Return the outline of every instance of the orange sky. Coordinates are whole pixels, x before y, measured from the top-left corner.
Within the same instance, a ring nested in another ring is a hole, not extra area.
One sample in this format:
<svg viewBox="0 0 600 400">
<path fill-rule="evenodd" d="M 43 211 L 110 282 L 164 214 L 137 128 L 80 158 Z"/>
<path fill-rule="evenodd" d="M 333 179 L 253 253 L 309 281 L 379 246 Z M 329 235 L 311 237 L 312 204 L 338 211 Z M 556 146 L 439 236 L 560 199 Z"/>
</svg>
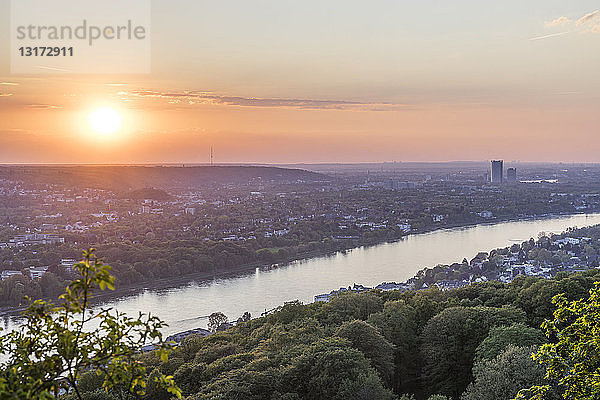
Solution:
<svg viewBox="0 0 600 400">
<path fill-rule="evenodd" d="M 11 75 L 8 57 L 0 59 L 0 163 L 173 163 L 208 162 L 210 145 L 214 146 L 216 162 L 254 162 L 263 163 L 479 160 L 494 158 L 527 161 L 600 161 L 598 154 L 600 117 L 600 13 L 595 14 L 593 2 L 534 1 L 526 6 L 511 0 L 496 8 L 459 0 L 450 8 L 446 2 L 425 1 L 418 5 L 387 1 L 365 2 L 340 2 L 338 7 L 284 1 L 276 5 L 259 1 L 250 6 L 181 1 L 153 1 L 152 40 L 152 75 Z M 89 114 L 100 107 L 111 107 L 122 117 L 122 129 L 111 135 L 99 135 L 89 123 Z M 8 40 L 0 38 L 0 52 L 9 49 Z"/>
</svg>

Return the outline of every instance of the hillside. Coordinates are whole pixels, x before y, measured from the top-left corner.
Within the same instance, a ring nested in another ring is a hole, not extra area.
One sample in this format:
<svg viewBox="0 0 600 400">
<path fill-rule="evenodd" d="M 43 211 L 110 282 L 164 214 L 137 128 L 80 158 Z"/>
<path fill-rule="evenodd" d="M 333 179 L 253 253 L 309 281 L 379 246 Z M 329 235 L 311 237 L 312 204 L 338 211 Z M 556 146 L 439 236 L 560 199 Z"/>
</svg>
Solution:
<svg viewBox="0 0 600 400">
<path fill-rule="evenodd" d="M 307 305 L 296 302 L 287 303 L 271 314 L 204 337 L 200 335 L 187 337 L 171 354 L 165 363 L 154 353 L 145 353 L 142 358 L 149 371 L 156 369 L 164 374 L 173 375 L 186 399 L 305 400 L 329 399 L 410 400 L 510 400 L 521 389 L 544 383 L 544 368 L 531 359 L 530 354 L 548 340 L 539 326 L 544 319 L 552 318 L 552 298 L 561 292 L 570 300 L 584 298 L 600 276 L 600 270 L 592 270 L 572 275 L 563 274 L 552 279 L 521 277 L 509 284 L 494 282 L 475 284 L 454 290 L 441 291 L 436 288 L 418 291 L 347 293 L 333 297 L 328 303 L 319 302 Z M 98 396 L 93 399 L 111 399 L 96 382 L 85 388 Z M 151 388 L 148 394 L 153 399 L 169 399 L 167 394 Z M 551 390 L 561 390 L 552 384 Z"/>
<path fill-rule="evenodd" d="M 165 189 L 195 188 L 204 186 L 230 184 L 244 184 L 250 182 L 264 182 L 285 183 L 301 181 L 310 182 L 328 180 L 327 176 L 317 173 L 299 169 L 257 166 L 195 166 L 189 167 L 163 166 L 43 166 L 0 166 L 0 179 L 5 179 L 22 181 L 28 184 L 53 184 L 70 187 L 90 187 L 122 191 L 153 187 Z"/>
</svg>

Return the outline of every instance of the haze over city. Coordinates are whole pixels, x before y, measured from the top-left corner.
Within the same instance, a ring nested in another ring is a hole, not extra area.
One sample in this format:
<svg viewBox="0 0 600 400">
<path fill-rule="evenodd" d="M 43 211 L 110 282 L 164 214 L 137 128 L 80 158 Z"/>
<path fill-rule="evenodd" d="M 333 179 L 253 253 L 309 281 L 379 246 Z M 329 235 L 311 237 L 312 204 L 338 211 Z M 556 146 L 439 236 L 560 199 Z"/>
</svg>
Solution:
<svg viewBox="0 0 600 400">
<path fill-rule="evenodd" d="M 278 163 L 483 160 L 495 158 L 526 161 L 597 162 L 600 97 L 600 52 L 600 12 L 595 1 L 474 2 L 334 1 L 323 3 L 281 1 L 188 2 L 155 0 L 152 4 L 152 73 L 144 75 L 11 75 L 7 58 L 0 61 L 0 163 L 209 163 L 209 147 L 214 146 L 216 163 Z M 0 47 L 3 51 L 9 46 L 8 36 L 2 33 Z M 8 12 L 1 11 L 0 22 L 8 27 Z M 0 9 L 7 10 L 8 0 L 0 1 Z"/>
</svg>

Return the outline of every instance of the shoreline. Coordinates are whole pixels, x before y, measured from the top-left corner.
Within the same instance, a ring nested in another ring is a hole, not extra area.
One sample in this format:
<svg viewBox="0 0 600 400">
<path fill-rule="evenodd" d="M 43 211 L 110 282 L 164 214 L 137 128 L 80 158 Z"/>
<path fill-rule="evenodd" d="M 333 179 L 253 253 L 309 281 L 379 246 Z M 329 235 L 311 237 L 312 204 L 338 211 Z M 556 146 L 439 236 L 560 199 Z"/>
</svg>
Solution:
<svg viewBox="0 0 600 400">
<path fill-rule="evenodd" d="M 201 272 L 172 278 L 158 279 L 151 283 L 147 282 L 119 287 L 113 291 L 97 292 L 91 301 L 91 306 L 94 307 L 113 300 L 137 295 L 147 290 L 156 291 L 174 289 L 189 285 L 194 283 L 241 277 L 259 268 L 265 268 L 273 264 L 254 262 L 233 267 L 222 271 Z M 304 253 L 288 261 L 280 262 L 278 268 L 302 261 L 334 256 L 338 253 L 350 251 L 361 248 L 367 248 L 387 244 L 392 244 L 400 241 L 409 236 L 424 235 L 436 232 L 450 231 L 460 229 L 467 229 L 479 226 L 488 226 L 508 223 L 530 221 L 540 221 L 550 219 L 583 215 L 599 215 L 600 212 L 578 212 L 576 213 L 568 213 L 548 214 L 541 216 L 535 216 L 501 219 L 495 219 L 491 221 L 469 224 L 457 224 L 406 234 L 394 240 L 366 241 L 362 244 L 349 246 L 331 251 L 324 251 L 316 250 L 308 253 Z M 0 316 L 8 317 L 15 316 L 26 309 L 26 305 L 18 307 L 0 307 Z M 56 299 L 43 299 L 52 301 Z"/>
</svg>

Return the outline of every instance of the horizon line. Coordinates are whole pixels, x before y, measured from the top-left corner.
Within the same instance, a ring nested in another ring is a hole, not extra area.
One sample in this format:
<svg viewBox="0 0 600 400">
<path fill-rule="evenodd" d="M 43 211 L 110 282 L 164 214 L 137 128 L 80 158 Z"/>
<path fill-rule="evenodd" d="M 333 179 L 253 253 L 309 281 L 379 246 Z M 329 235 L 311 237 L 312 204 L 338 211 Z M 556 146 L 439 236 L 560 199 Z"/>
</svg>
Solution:
<svg viewBox="0 0 600 400">
<path fill-rule="evenodd" d="M 29 163 L 0 163 L 0 167 L 51 166 L 51 167 L 66 166 L 72 167 L 79 166 L 137 166 L 160 167 L 192 167 L 205 166 L 209 167 L 228 166 L 276 166 L 313 165 L 362 165 L 409 164 L 441 164 L 464 163 L 489 163 L 493 160 L 501 160 L 505 163 L 510 164 L 555 164 L 559 165 L 563 164 L 574 165 L 600 165 L 600 161 L 536 161 L 506 160 L 499 158 L 482 160 L 450 160 L 442 161 L 438 160 L 426 161 L 349 161 L 340 162 L 336 161 L 312 162 L 295 162 L 279 163 L 275 162 L 271 163 L 265 162 L 227 162 L 210 164 L 210 162 L 169 162 L 103 163 L 78 163 L 74 162 L 58 163 L 60 162 L 52 163 L 37 162 Z"/>
</svg>

